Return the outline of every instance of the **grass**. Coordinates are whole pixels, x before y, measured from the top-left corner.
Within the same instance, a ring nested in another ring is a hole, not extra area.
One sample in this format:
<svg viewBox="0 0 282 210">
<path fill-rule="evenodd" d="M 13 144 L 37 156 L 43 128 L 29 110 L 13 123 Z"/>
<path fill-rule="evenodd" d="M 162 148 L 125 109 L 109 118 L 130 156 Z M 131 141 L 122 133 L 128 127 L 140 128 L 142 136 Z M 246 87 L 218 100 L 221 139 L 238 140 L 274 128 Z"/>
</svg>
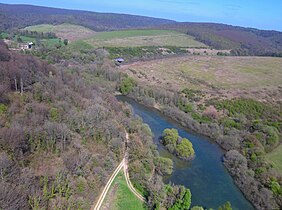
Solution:
<svg viewBox="0 0 282 210">
<path fill-rule="evenodd" d="M 50 39 L 40 39 L 40 42 L 46 46 L 54 46 L 56 44 L 60 44 L 60 43 L 62 44 L 59 38 L 54 38 Z M 36 44 L 37 43 L 37 39 L 32 37 L 22 36 L 20 36 L 21 39 L 23 43 L 25 43 L 32 42 Z M 14 40 L 16 41 L 17 40 L 17 36 Z"/>
<path fill-rule="evenodd" d="M 200 90 L 207 89 L 214 87 L 221 89 L 232 90 L 238 89 L 239 90 L 248 89 L 259 90 L 259 88 L 276 88 L 281 85 L 282 71 L 282 58 L 262 57 L 249 57 L 203 56 L 188 56 L 184 57 L 172 58 L 166 59 L 162 59 L 155 61 L 140 62 L 123 67 L 123 71 L 126 70 L 130 74 L 129 68 L 147 76 L 140 79 L 155 85 L 161 86 L 165 85 L 169 88 L 173 87 L 174 89 L 181 90 L 188 87 L 194 89 Z M 154 81 L 153 77 L 158 79 Z M 132 76 L 138 76 L 138 74 Z"/>
<path fill-rule="evenodd" d="M 79 41 L 72 42 L 68 45 L 70 49 L 75 50 L 81 51 L 84 50 L 89 50 L 93 48 L 91 45 L 82 40 L 77 40 Z"/>
<path fill-rule="evenodd" d="M 44 32 L 44 33 L 48 32 L 52 32 L 56 34 L 59 37 L 63 39 L 67 39 L 71 41 L 79 40 L 80 39 L 84 39 L 92 36 L 96 33 L 94 31 L 85 27 L 77 25 L 69 24 L 52 25 L 48 24 L 41 24 L 43 25 L 38 25 L 26 27 L 24 30 L 35 31 L 40 32 Z"/>
<path fill-rule="evenodd" d="M 92 37 L 85 41 L 95 47 L 131 47 L 152 46 L 165 46 L 188 47 L 207 47 L 206 45 L 197 41 L 191 36 L 181 33 L 173 31 L 167 30 L 127 30 L 123 31 L 103 32 L 97 33 Z"/>
<path fill-rule="evenodd" d="M 282 173 L 282 145 L 281 145 L 275 149 L 275 150 L 271 152 L 266 155 L 266 159 L 273 165 L 275 169 L 281 173 Z"/>
<path fill-rule="evenodd" d="M 138 210 L 142 210 L 146 209 L 143 206 L 143 202 L 138 199 L 130 190 L 127 185 L 123 172 L 120 172 L 115 179 L 108 193 L 101 209 L 122 210 L 133 210 L 131 209 Z"/>
<path fill-rule="evenodd" d="M 5 32 L 1 32 L 3 33 L 0 33 L 0 37 L 4 38 L 4 39 L 8 38 L 9 34 Z"/>
</svg>

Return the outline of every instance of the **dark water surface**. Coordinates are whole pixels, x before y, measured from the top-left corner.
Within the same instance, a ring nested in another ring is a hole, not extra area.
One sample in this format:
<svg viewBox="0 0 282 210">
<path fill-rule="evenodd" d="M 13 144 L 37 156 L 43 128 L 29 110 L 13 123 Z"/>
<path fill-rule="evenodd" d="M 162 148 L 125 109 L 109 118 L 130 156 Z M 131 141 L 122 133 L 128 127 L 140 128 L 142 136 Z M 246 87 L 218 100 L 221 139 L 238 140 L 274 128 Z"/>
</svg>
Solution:
<svg viewBox="0 0 282 210">
<path fill-rule="evenodd" d="M 222 163 L 222 158 L 223 152 L 219 147 L 219 146 L 207 138 L 193 133 L 185 129 L 177 123 L 165 117 L 158 111 L 152 108 L 149 108 L 140 104 L 129 98 L 121 96 L 116 97 L 121 101 L 127 102 L 133 107 L 134 113 L 142 118 L 145 123 L 149 125 L 154 135 L 154 143 L 158 146 L 158 150 L 161 156 L 173 158 L 174 164 L 174 171 L 171 176 L 165 177 L 164 181 L 167 183 L 169 182 L 186 186 L 191 190 L 192 196 L 192 206 L 198 205 L 216 209 L 227 201 L 230 201 L 233 209 L 248 210 L 254 209 L 252 205 L 246 200 L 242 193 L 234 183 L 231 177 Z M 192 142 L 196 156 L 194 160 L 188 161 L 179 160 L 168 152 L 159 142 L 159 138 L 165 128 L 176 128 L 181 136 L 187 138 Z"/>
</svg>

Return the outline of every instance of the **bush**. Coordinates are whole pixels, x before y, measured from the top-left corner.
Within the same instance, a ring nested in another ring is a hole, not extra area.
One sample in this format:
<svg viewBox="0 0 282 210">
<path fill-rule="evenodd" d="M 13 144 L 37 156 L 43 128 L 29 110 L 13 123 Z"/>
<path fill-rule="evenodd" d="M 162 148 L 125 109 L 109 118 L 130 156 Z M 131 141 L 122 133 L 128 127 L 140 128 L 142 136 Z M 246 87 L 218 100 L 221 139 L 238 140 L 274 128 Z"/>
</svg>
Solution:
<svg viewBox="0 0 282 210">
<path fill-rule="evenodd" d="M 193 147 L 192 143 L 187 139 L 185 138 L 183 138 L 181 142 L 181 143 L 176 146 L 176 154 L 181 157 L 185 159 L 188 159 L 194 156 L 195 153 Z"/>
<path fill-rule="evenodd" d="M 279 144 L 279 134 L 278 130 L 274 127 L 270 126 L 266 126 L 263 128 L 263 132 L 267 135 L 266 138 L 266 144 L 267 148 L 272 149 Z"/>
<path fill-rule="evenodd" d="M 272 191 L 275 195 L 282 195 L 282 188 L 279 183 L 275 180 L 272 180 L 270 184 L 270 187 Z"/>
<path fill-rule="evenodd" d="M 2 114 L 6 113 L 7 109 L 8 109 L 6 105 L 4 104 L 0 104 L 0 114 Z"/>
<path fill-rule="evenodd" d="M 177 130 L 175 129 L 165 129 L 163 132 L 162 138 L 163 142 L 163 143 L 165 146 L 169 144 L 176 145 L 176 143 L 178 139 L 179 135 Z"/>
<path fill-rule="evenodd" d="M 127 95 L 128 94 L 132 91 L 136 84 L 133 78 L 128 77 L 126 78 L 121 81 L 120 87 L 120 91 L 123 95 Z"/>
<path fill-rule="evenodd" d="M 155 163 L 156 171 L 161 175 L 168 175 L 172 174 L 173 170 L 173 161 L 171 159 L 162 157 L 158 157 L 155 159 Z"/>
<path fill-rule="evenodd" d="M 192 197 L 191 193 L 189 189 L 186 189 L 185 192 L 180 193 L 180 195 L 176 202 L 169 208 L 167 209 L 172 210 L 185 210 L 190 208 L 191 204 L 191 197 Z"/>
<path fill-rule="evenodd" d="M 59 116 L 58 109 L 56 108 L 51 108 L 49 112 L 49 118 L 53 121 L 58 121 L 59 120 Z"/>
<path fill-rule="evenodd" d="M 230 202 L 229 201 L 227 202 L 223 205 L 218 208 L 218 210 L 232 210 L 232 207 Z"/>
<path fill-rule="evenodd" d="M 257 119 L 265 119 L 269 118 L 270 120 L 273 116 L 274 119 L 282 115 L 275 109 L 269 105 L 261 102 L 250 99 L 238 98 L 240 99 L 226 100 L 225 100 L 217 102 L 216 107 L 218 109 L 224 109 L 228 111 L 229 112 L 229 116 L 233 116 L 237 117 L 238 113 L 245 115 L 247 118 L 252 120 Z"/>
<path fill-rule="evenodd" d="M 185 159 L 189 159 L 193 158 L 195 153 L 193 147 L 192 143 L 187 139 L 185 138 L 181 138 L 179 135 L 177 130 L 175 129 L 166 129 L 163 131 L 162 138 L 162 142 L 166 148 L 169 152 L 175 154 L 180 158 Z"/>
<path fill-rule="evenodd" d="M 236 122 L 232 119 L 228 118 L 225 118 L 222 122 L 222 123 L 225 127 L 232 128 L 232 127 L 237 129 L 240 130 L 241 130 L 243 126 L 240 122 Z"/>
</svg>

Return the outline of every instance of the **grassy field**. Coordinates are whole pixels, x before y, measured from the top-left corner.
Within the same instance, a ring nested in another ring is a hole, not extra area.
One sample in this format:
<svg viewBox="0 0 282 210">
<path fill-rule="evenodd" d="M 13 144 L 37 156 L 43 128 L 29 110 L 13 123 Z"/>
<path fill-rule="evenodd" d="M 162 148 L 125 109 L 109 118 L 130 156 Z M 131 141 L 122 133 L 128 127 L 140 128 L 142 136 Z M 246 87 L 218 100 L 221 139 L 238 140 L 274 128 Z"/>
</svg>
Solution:
<svg viewBox="0 0 282 210">
<path fill-rule="evenodd" d="M 205 45 L 197 41 L 192 37 L 178 32 L 166 30 L 127 30 L 123 31 L 103 32 L 97 33 L 92 37 L 85 41 L 95 47 L 129 47 L 150 46 L 166 46 L 189 47 L 208 47 Z"/>
<path fill-rule="evenodd" d="M 147 85 L 163 88 L 168 90 L 179 91 L 188 88 L 201 91 L 206 93 L 207 97 L 215 97 L 220 95 L 226 98 L 230 98 L 242 96 L 249 97 L 260 100 L 273 101 L 277 101 L 281 100 L 282 95 L 282 59 L 270 57 L 242 57 L 220 56 L 186 56 L 184 57 L 177 57 L 144 62 L 138 62 L 120 67 L 121 72 L 126 72 L 140 82 Z"/>
<path fill-rule="evenodd" d="M 111 187 L 103 204 L 101 209 L 104 210 L 108 209 L 115 210 L 142 210 L 146 209 L 143 206 L 143 202 L 138 199 L 130 190 L 127 185 L 126 182 L 123 172 L 120 172 L 116 178 L 115 179 Z"/>
<path fill-rule="evenodd" d="M 39 41 L 43 42 L 41 43 L 47 46 L 52 46 L 56 44 L 59 44 L 60 42 L 61 41 L 57 38 L 52 38 L 54 39 L 42 39 Z M 20 36 L 20 37 L 24 43 L 32 42 L 36 43 L 36 38 L 33 38 L 24 36 Z"/>
<path fill-rule="evenodd" d="M 273 151 L 269 153 L 268 153 L 266 157 L 269 162 L 273 164 L 274 168 L 278 170 L 281 174 L 282 172 L 282 145 L 281 145 Z"/>
<path fill-rule="evenodd" d="M 92 36 L 96 33 L 90 29 L 87 28 L 82 26 L 69 24 L 54 25 L 46 24 L 41 24 L 43 25 L 38 25 L 27 27 L 26 26 L 25 30 L 41 32 L 52 32 L 56 34 L 59 37 L 63 39 L 67 39 L 71 41 L 88 38 Z"/>
</svg>

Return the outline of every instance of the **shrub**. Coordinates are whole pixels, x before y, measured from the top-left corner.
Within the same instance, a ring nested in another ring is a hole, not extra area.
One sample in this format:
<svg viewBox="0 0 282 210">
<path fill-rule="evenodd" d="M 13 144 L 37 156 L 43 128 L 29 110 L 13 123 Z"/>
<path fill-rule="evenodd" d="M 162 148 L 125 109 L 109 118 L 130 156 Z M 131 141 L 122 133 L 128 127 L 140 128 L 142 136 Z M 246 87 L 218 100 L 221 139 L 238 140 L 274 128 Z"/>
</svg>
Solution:
<svg viewBox="0 0 282 210">
<path fill-rule="evenodd" d="M 58 121 L 59 119 L 59 113 L 57 108 L 51 108 L 49 112 L 49 118 L 53 121 Z"/>
<path fill-rule="evenodd" d="M 6 105 L 4 104 L 0 104 L 0 114 L 2 114 L 6 113 L 7 109 L 8 109 Z"/>
<path fill-rule="evenodd" d="M 169 208 L 167 209 L 172 210 L 182 210 L 189 209 L 191 205 L 191 197 L 192 197 L 191 193 L 189 189 L 186 189 L 184 193 L 180 193 L 180 195 L 176 202 Z"/>
<path fill-rule="evenodd" d="M 176 145 L 176 143 L 178 139 L 179 135 L 177 130 L 175 129 L 165 129 L 163 132 L 162 138 L 163 140 L 163 144 L 166 145 L 171 144 Z"/>
<path fill-rule="evenodd" d="M 270 184 L 270 187 L 272 191 L 275 195 L 282 195 L 282 188 L 279 183 L 275 180 L 272 180 Z"/>
<path fill-rule="evenodd" d="M 211 122 L 211 119 L 209 117 L 205 116 L 203 116 L 195 112 L 192 113 L 192 118 L 200 123 L 207 123 Z"/>
<path fill-rule="evenodd" d="M 242 124 L 240 122 L 236 122 L 232 119 L 228 118 L 225 118 L 222 122 L 222 123 L 225 127 L 232 128 L 232 127 L 238 129 L 238 130 L 242 129 Z"/>
<path fill-rule="evenodd" d="M 215 107 L 214 106 L 210 106 L 208 107 L 207 107 L 203 113 L 203 116 L 206 116 L 211 119 L 218 119 L 219 115 L 219 114 Z"/>
<path fill-rule="evenodd" d="M 193 158 L 194 154 L 195 154 L 192 143 L 188 140 L 189 139 L 179 137 L 178 131 L 175 129 L 166 129 L 163 131 L 162 138 L 162 142 L 165 146 L 168 151 L 175 154 L 181 158 L 185 159 L 189 159 Z"/>
<path fill-rule="evenodd" d="M 230 202 L 229 201 L 227 202 L 218 208 L 218 210 L 232 210 L 232 207 Z"/>
<path fill-rule="evenodd" d="M 193 147 L 192 143 L 187 139 L 185 138 L 183 138 L 181 142 L 181 143 L 176 146 L 176 154 L 181 157 L 185 159 L 188 159 L 194 156 L 195 153 Z"/>
<path fill-rule="evenodd" d="M 171 159 L 162 157 L 157 157 L 155 160 L 155 164 L 157 172 L 161 175 L 168 175 L 172 174 L 173 170 L 173 161 Z"/>
<path fill-rule="evenodd" d="M 121 81 L 120 88 L 120 92 L 124 95 L 126 95 L 132 91 L 136 84 L 133 78 L 128 77 L 126 78 Z"/>
</svg>

